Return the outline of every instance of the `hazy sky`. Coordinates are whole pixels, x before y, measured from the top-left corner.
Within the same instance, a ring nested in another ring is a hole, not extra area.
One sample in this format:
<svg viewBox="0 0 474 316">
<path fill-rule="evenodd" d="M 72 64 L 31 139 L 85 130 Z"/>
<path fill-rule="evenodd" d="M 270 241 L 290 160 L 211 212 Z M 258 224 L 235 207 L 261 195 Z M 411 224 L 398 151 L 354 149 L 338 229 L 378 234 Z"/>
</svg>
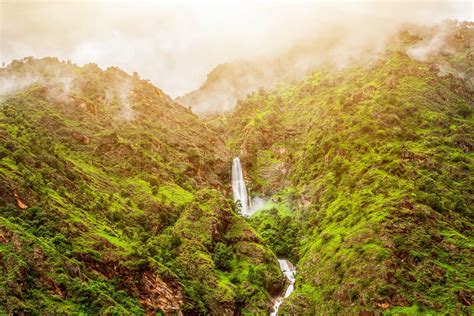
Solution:
<svg viewBox="0 0 474 316">
<path fill-rule="evenodd" d="M 129 72 L 137 71 L 143 78 L 148 79 L 172 96 L 181 95 L 198 87 L 205 79 L 208 72 L 216 65 L 233 59 L 278 54 L 295 43 L 314 38 L 332 24 L 344 24 L 364 36 L 364 32 L 371 32 L 405 22 L 430 23 L 449 18 L 473 21 L 473 6 L 471 2 L 439 1 L 435 3 L 423 1 L 398 3 L 392 2 L 342 1 L 323 2 L 309 1 L 192 1 L 187 2 L 151 1 L 134 3 L 121 1 L 0 1 L 0 60 L 8 64 L 11 60 L 31 56 L 38 57 L 55 56 L 61 59 L 69 59 L 80 65 L 93 62 L 102 67 L 117 66 Z"/>
</svg>

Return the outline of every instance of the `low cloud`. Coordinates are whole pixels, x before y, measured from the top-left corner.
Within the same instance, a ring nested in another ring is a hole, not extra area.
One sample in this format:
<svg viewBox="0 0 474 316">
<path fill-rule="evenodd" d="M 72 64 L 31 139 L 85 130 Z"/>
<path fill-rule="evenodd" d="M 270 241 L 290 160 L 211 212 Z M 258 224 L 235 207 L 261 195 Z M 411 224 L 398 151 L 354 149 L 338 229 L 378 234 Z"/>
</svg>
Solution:
<svg viewBox="0 0 474 316">
<path fill-rule="evenodd" d="M 130 101 L 130 96 L 132 89 L 132 82 L 130 79 L 126 79 L 119 88 L 118 93 L 121 109 L 119 114 L 124 120 L 128 122 L 132 121 L 135 117 L 135 113 L 133 109 L 132 108 Z"/>
<path fill-rule="evenodd" d="M 455 53 L 455 49 L 449 45 L 448 40 L 452 35 L 455 30 L 453 27 L 449 27 L 448 23 L 443 23 L 424 39 L 415 45 L 407 49 L 407 52 L 410 57 L 416 60 L 425 61 L 431 57 L 435 56 L 439 54 L 451 54 Z"/>
<path fill-rule="evenodd" d="M 8 95 L 27 88 L 33 85 L 41 85 L 47 88 L 45 97 L 50 101 L 55 102 L 66 102 L 70 100 L 71 91 L 74 89 L 74 81 L 76 77 L 70 72 L 55 66 L 40 66 L 27 62 L 20 62 L 18 67 L 22 67 L 21 71 L 9 71 L 3 70 L 0 74 L 0 97 L 4 97 Z"/>
<path fill-rule="evenodd" d="M 331 49 L 332 58 L 342 64 L 347 63 L 352 58 L 350 52 L 357 50 L 365 40 L 377 43 L 384 41 L 378 35 L 404 22 L 433 23 L 446 18 L 468 19 L 473 5 L 469 2 L 359 2 L 227 1 L 177 2 L 161 1 L 157 3 L 147 2 L 135 4 L 124 2 L 60 2 L 2 1 L 0 13 L 1 59 L 5 63 L 28 56 L 38 57 L 53 56 L 63 59 L 70 59 L 76 64 L 96 63 L 103 68 L 117 66 L 130 73 L 136 71 L 172 96 L 182 95 L 199 87 L 210 71 L 217 65 L 239 58 L 249 59 L 274 57 L 301 43 L 308 43 L 324 36 L 330 28 L 340 28 L 348 32 L 341 45 Z M 296 65 L 304 69 L 311 60 L 300 59 Z"/>
</svg>

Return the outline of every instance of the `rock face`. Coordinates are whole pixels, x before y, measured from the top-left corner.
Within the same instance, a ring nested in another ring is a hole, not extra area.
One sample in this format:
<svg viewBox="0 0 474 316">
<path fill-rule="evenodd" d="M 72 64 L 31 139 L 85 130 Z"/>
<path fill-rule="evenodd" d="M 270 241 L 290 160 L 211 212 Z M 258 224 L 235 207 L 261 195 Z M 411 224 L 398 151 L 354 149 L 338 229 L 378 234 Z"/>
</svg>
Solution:
<svg viewBox="0 0 474 316">
<path fill-rule="evenodd" d="M 150 272 L 144 272 L 142 276 L 140 292 L 139 296 L 140 298 L 140 302 L 145 308 L 147 314 L 154 315 L 160 310 L 168 314 L 180 314 L 183 303 L 183 297 L 179 286 L 172 288 L 156 275 Z"/>
<path fill-rule="evenodd" d="M 0 110 L 0 270 L 0 314 L 61 314 L 80 313 L 91 314 L 198 313 L 231 314 L 246 310 L 256 313 L 266 313 L 270 303 L 270 285 L 281 280 L 274 254 L 261 244 L 255 233 L 245 221 L 232 225 L 238 218 L 231 202 L 223 194 L 229 190 L 231 156 L 220 137 L 206 126 L 191 112 L 173 101 L 160 90 L 137 76 L 130 76 L 115 67 L 103 70 L 92 64 L 81 67 L 60 62 L 53 58 L 37 59 L 27 58 L 0 70 L 1 93 Z M 250 235 L 254 253 L 240 253 L 237 241 L 226 237 L 228 228 L 236 235 Z M 217 269 L 214 251 L 218 243 L 228 251 L 225 271 Z M 263 258 L 256 272 L 250 269 L 254 257 Z"/>
</svg>

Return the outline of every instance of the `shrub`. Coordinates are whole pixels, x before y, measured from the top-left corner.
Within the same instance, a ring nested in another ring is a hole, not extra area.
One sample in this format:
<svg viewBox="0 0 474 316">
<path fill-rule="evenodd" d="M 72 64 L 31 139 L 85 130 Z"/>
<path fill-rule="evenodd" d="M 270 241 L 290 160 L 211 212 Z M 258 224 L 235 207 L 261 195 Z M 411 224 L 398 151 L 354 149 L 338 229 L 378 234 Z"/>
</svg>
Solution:
<svg viewBox="0 0 474 316">
<path fill-rule="evenodd" d="M 220 242 L 218 243 L 217 243 L 214 250 L 213 259 L 215 266 L 219 269 L 223 271 L 227 271 L 231 270 L 231 263 L 234 257 L 234 255 L 232 247 Z"/>
</svg>

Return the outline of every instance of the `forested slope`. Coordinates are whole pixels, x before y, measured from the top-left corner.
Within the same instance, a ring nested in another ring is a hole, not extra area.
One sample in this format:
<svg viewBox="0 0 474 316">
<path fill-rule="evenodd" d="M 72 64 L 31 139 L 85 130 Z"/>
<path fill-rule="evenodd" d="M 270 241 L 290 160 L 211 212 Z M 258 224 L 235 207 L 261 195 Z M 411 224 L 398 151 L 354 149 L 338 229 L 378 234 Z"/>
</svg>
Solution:
<svg viewBox="0 0 474 316">
<path fill-rule="evenodd" d="M 102 314 L 136 314 L 180 311 L 231 315 L 235 311 L 266 312 L 270 305 L 270 295 L 279 291 L 283 284 L 274 254 L 262 244 L 253 230 L 233 209 L 233 204 L 225 197 L 228 183 L 230 155 L 220 138 L 200 122 L 194 114 L 174 102 L 160 90 L 136 75 L 130 76 L 115 67 L 102 71 L 94 63 L 80 67 L 51 58 L 40 59 L 25 58 L 14 62 L 0 72 L 2 91 L 0 110 L 0 267 L 0 313 L 54 314 L 71 313 Z"/>
<path fill-rule="evenodd" d="M 271 299 L 282 292 L 285 283 L 274 256 L 289 258 L 298 268 L 295 290 L 279 309 L 282 314 L 414 313 L 471 314 L 472 295 L 473 229 L 474 68 L 472 23 L 450 22 L 438 27 L 413 27 L 396 35 L 378 57 L 363 65 L 343 68 L 324 62 L 301 82 L 281 84 L 272 92 L 257 92 L 238 102 L 233 112 L 203 121 L 148 82 L 115 68 L 101 69 L 92 63 L 81 67 L 52 58 L 15 60 L 0 72 L 0 313 L 53 314 L 71 313 L 102 314 L 186 313 L 191 314 L 267 314 L 272 304 Z M 250 63 L 220 66 L 193 97 L 212 96 L 233 100 L 254 89 L 264 74 Z M 250 192 L 266 196 L 268 204 L 248 220 L 238 215 L 230 197 L 230 165 L 232 156 L 240 156 Z"/>
<path fill-rule="evenodd" d="M 245 162 L 253 192 L 259 192 L 271 197 L 270 206 L 254 215 L 251 221 L 278 255 L 292 258 L 299 267 L 295 292 L 282 304 L 282 313 L 300 314 L 355 313 L 369 311 L 413 313 L 432 312 L 459 314 L 469 314 L 472 302 L 473 180 L 474 98 L 473 83 L 472 28 L 458 24 L 449 34 L 450 53 L 438 51 L 422 62 L 408 56 L 409 48 L 422 42 L 421 36 L 403 31 L 374 65 L 339 70 L 329 67 L 317 71 L 300 83 L 284 86 L 272 92 L 257 93 L 240 102 L 232 114 L 210 120 L 208 124 L 223 134 L 229 147 Z"/>
</svg>

